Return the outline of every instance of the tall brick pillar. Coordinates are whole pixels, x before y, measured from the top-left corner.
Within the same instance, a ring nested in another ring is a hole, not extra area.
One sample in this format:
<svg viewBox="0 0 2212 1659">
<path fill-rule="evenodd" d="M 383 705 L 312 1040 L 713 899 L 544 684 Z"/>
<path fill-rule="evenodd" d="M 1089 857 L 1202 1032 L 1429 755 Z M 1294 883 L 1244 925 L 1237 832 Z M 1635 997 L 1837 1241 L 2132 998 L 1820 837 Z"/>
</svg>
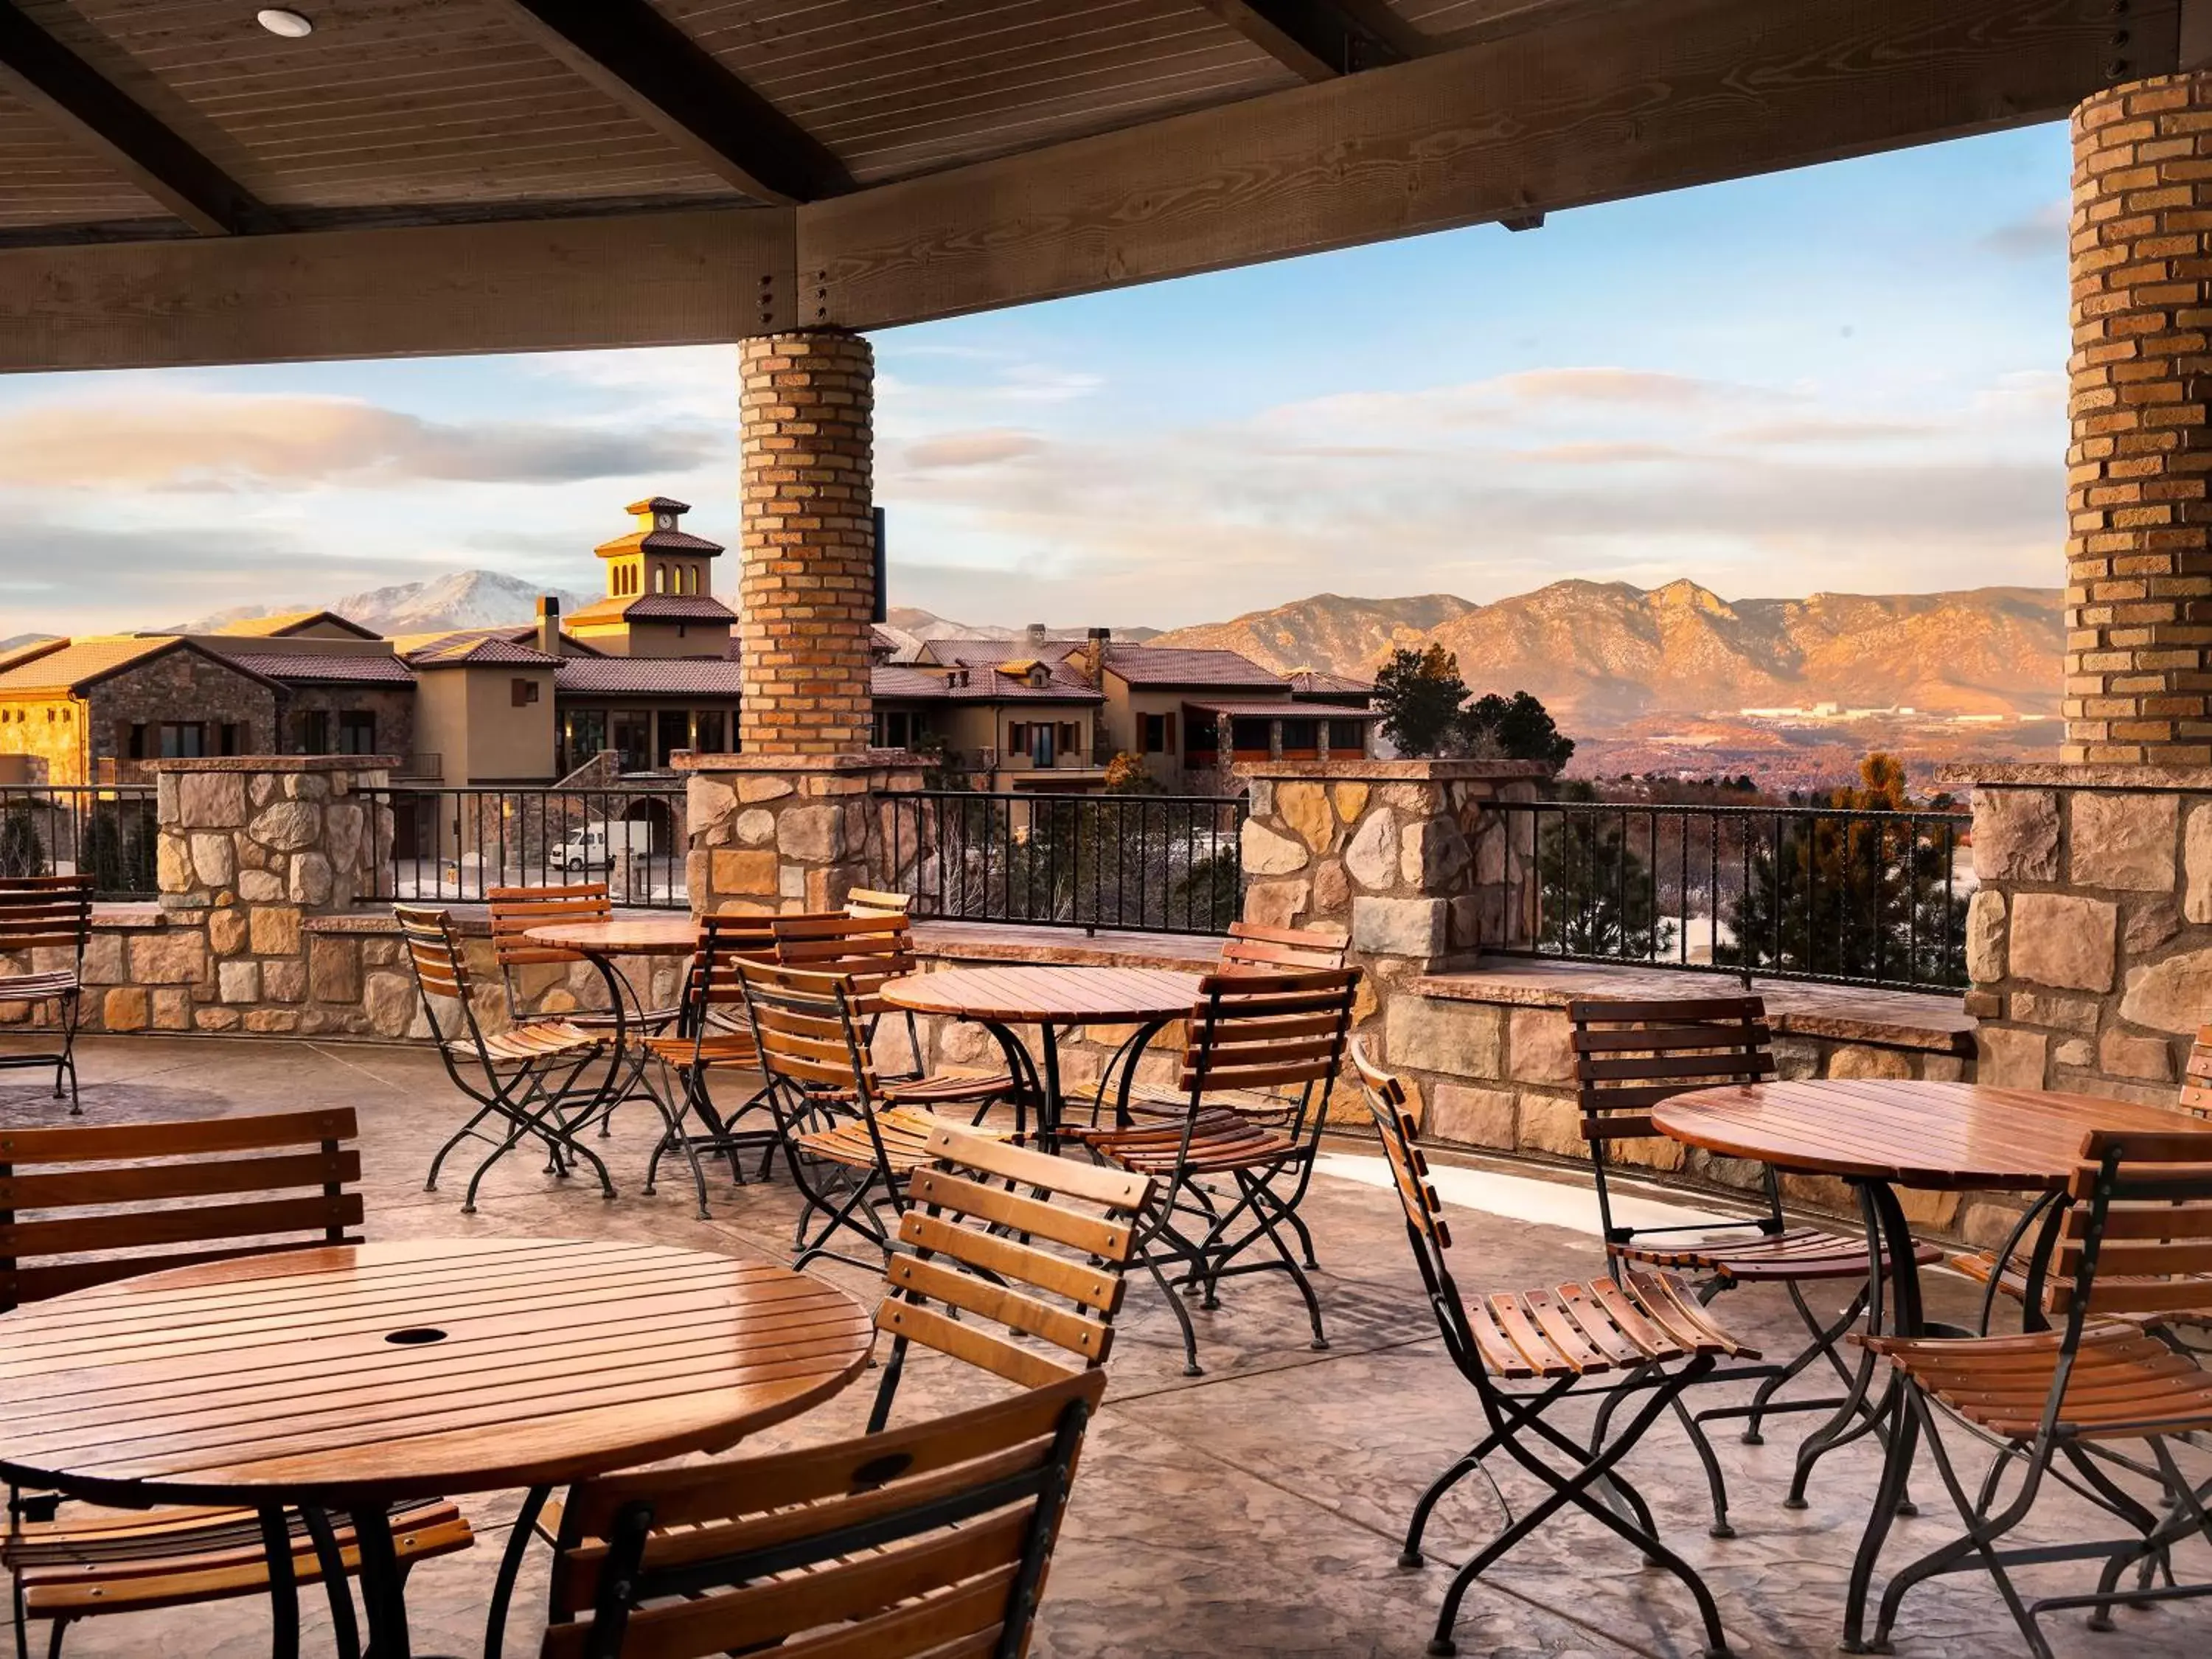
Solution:
<svg viewBox="0 0 2212 1659">
<path fill-rule="evenodd" d="M 2075 112 L 2071 241 L 2074 349 L 2070 362 L 2069 531 L 2064 761 L 2179 766 L 2212 765 L 2212 670 L 2206 647 L 2212 643 L 2212 73 L 2202 72 L 2126 83 L 2090 98 Z"/>
<path fill-rule="evenodd" d="M 741 343 L 741 557 L 738 605 L 742 682 L 740 749 L 753 757 L 842 755 L 866 750 L 870 737 L 870 630 L 873 604 L 872 491 L 872 353 L 864 337 L 824 328 L 747 339 Z"/>
</svg>

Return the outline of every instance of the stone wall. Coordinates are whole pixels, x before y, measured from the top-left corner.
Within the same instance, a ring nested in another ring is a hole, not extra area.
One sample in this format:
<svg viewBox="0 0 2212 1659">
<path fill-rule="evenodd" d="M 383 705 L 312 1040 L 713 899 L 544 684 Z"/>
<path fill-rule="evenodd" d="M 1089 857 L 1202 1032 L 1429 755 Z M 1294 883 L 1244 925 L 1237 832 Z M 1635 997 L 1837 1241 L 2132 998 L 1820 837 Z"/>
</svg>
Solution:
<svg viewBox="0 0 2212 1659">
<path fill-rule="evenodd" d="M 1980 1018 L 1981 1080 L 2008 1086 L 2074 1090 L 2159 1105 L 2174 1105 L 2189 1044 L 2198 1027 L 2212 1018 L 2212 769 L 2051 765 L 1984 769 L 1973 775 L 1976 891 L 1967 917 L 1968 1009 Z"/>
<path fill-rule="evenodd" d="M 150 762 L 132 763 L 126 754 L 129 727 L 144 725 L 146 753 L 158 756 L 160 724 L 179 720 L 204 723 L 207 748 L 217 747 L 220 726 L 234 726 L 234 755 L 244 757 L 274 754 L 280 747 L 277 729 L 277 692 L 273 686 L 204 652 L 189 647 L 167 651 L 88 687 L 83 714 L 92 769 L 98 777 L 103 762 L 113 761 L 122 777 L 155 769 Z"/>
<path fill-rule="evenodd" d="M 921 770 L 900 751 L 869 751 L 856 755 L 805 757 L 700 755 L 678 758 L 678 769 L 689 773 L 687 889 L 694 912 L 757 914 L 837 908 L 853 887 L 898 887 L 902 872 L 888 868 L 890 805 L 877 795 L 915 792 L 923 784 Z"/>
</svg>

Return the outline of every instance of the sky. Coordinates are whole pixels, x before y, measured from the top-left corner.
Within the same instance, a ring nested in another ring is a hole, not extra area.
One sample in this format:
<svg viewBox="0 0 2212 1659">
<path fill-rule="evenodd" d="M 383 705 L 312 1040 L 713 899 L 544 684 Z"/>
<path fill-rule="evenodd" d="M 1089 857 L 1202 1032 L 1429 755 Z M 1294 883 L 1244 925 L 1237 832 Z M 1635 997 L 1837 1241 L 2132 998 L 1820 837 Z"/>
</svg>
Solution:
<svg viewBox="0 0 2212 1659">
<path fill-rule="evenodd" d="M 1486 602 L 1570 576 L 1653 586 L 1686 575 L 1728 598 L 1934 590 L 2062 580 L 2068 136 L 2054 125 L 1564 214 L 1521 234 L 1489 226 L 878 333 L 877 494 L 888 513 L 891 602 L 976 623 L 1168 627 L 1218 619 L 1324 592 L 1378 598 L 1443 591 Z M 356 590 L 477 568 L 596 595 L 594 544 L 627 532 L 624 503 L 658 492 L 694 502 L 688 528 L 737 542 L 734 347 L 0 378 L 0 635 L 157 626 L 235 606 L 324 603 Z"/>
</svg>

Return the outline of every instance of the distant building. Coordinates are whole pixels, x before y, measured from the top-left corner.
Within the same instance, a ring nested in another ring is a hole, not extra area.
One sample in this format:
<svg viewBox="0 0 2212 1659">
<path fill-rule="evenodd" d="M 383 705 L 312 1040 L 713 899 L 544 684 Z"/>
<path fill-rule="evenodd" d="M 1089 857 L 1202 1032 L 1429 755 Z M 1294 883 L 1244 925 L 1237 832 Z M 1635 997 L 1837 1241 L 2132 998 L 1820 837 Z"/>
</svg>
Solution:
<svg viewBox="0 0 2212 1659">
<path fill-rule="evenodd" d="M 258 753 L 392 756 L 402 781 L 459 785 L 547 785 L 593 766 L 626 775 L 665 770 L 678 751 L 726 752 L 738 745 L 740 674 L 733 637 L 737 615 L 713 595 L 713 568 L 724 549 L 680 527 L 687 504 L 658 495 L 629 506 L 636 529 L 599 547 L 607 594 L 563 619 L 557 599 L 541 598 L 535 622 L 386 638 L 325 610 L 254 618 L 195 635 L 154 634 L 42 641 L 0 656 L 0 772 L 54 785 L 134 781 L 153 758 Z M 1115 754 L 1135 753 L 1164 787 L 1188 789 L 1233 762 L 1368 753 L 1371 686 L 1309 669 L 1280 676 L 1235 653 L 1115 644 L 1104 629 L 1067 641 L 1034 625 L 1019 640 L 935 640 L 902 662 L 900 641 L 878 630 L 874 672 L 874 742 L 885 749 L 942 745 L 947 765 L 978 787 L 1056 793 L 1099 789 Z"/>
</svg>

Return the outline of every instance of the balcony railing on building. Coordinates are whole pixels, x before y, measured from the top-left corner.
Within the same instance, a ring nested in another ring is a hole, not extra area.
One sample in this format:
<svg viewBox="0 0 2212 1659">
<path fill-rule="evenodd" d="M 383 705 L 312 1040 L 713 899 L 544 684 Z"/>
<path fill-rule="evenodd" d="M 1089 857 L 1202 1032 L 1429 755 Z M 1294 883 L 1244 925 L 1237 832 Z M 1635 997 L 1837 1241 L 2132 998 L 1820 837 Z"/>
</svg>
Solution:
<svg viewBox="0 0 2212 1659">
<path fill-rule="evenodd" d="M 1965 854 L 1971 814 L 1940 811 L 1875 811 L 1804 807 L 1716 807 L 1631 803 L 1543 802 L 1498 805 L 1515 857 L 1501 936 L 1484 940 L 1490 951 L 1935 991 L 1965 988 L 1964 919 L 1975 881 Z"/>
<path fill-rule="evenodd" d="M 155 898 L 158 839 L 156 791 L 152 783 L 103 785 L 0 787 L 0 876 L 91 875 L 98 898 L 114 902 Z"/>
<path fill-rule="evenodd" d="M 402 783 L 367 793 L 389 813 L 370 815 L 384 843 L 374 849 L 378 886 L 371 896 L 381 900 L 481 902 L 493 887 L 605 882 L 619 907 L 686 908 L 685 790 L 667 783 L 601 788 L 516 788 L 438 787 Z"/>
<path fill-rule="evenodd" d="M 936 918 L 1042 924 L 1106 930 L 1206 933 L 1223 933 L 1239 914 L 1241 875 L 1240 835 L 1246 806 L 1239 799 L 1162 795 L 1054 795 L 928 790 L 878 797 L 885 818 L 884 854 L 891 879 L 915 896 L 916 914 Z"/>
</svg>

